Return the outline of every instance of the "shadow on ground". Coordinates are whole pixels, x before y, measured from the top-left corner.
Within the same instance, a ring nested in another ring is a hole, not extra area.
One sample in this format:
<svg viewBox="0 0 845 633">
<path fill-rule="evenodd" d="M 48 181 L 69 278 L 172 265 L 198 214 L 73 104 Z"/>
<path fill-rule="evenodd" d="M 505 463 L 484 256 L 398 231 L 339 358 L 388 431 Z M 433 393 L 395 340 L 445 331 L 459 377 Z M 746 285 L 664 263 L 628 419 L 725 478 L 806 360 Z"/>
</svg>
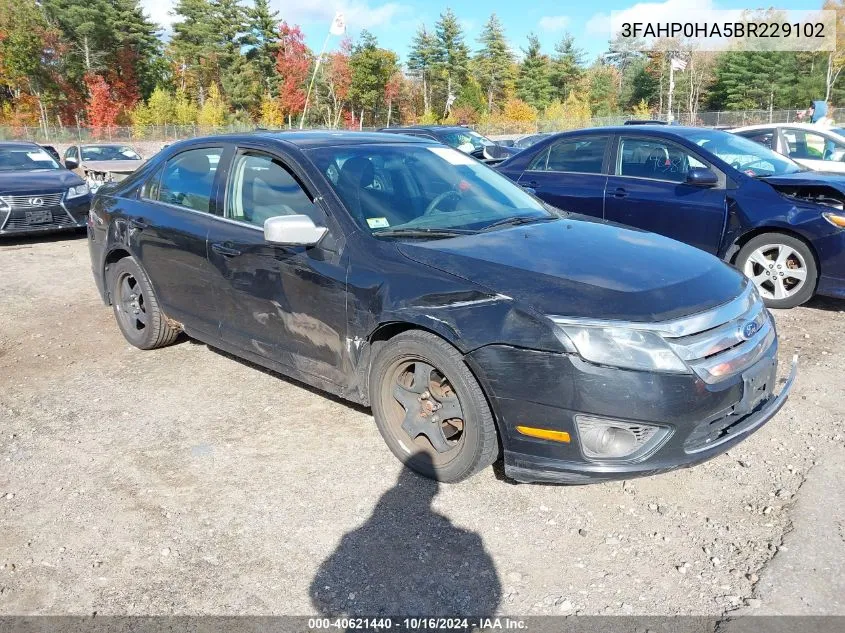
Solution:
<svg viewBox="0 0 845 633">
<path fill-rule="evenodd" d="M 381 497 L 372 514 L 362 526 L 344 535 L 337 549 L 321 565 L 310 587 L 311 600 L 316 609 L 324 616 L 352 615 L 447 616 L 463 615 L 486 616 L 494 614 L 501 598 L 501 586 L 492 559 L 486 551 L 480 536 L 474 532 L 457 527 L 430 507 L 440 487 L 436 481 L 424 478 L 405 468 L 401 472 L 395 485 Z"/>
</svg>

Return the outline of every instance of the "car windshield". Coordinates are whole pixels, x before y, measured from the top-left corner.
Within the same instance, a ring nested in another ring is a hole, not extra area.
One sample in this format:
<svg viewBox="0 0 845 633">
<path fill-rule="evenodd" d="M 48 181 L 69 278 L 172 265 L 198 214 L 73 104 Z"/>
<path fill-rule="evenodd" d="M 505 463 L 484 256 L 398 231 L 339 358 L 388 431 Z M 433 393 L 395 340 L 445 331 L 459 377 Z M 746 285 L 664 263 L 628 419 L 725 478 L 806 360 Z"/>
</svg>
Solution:
<svg viewBox="0 0 845 633">
<path fill-rule="evenodd" d="M 802 167 L 790 159 L 775 152 L 763 145 L 738 135 L 714 130 L 702 130 L 693 131 L 685 135 L 687 139 L 710 152 L 739 171 L 751 176 L 766 176 L 790 174 L 805 171 Z"/>
<path fill-rule="evenodd" d="M 469 129 L 464 130 L 452 131 L 441 133 L 440 138 L 447 145 L 468 153 L 479 150 L 487 146 L 496 145 L 493 141 Z"/>
<path fill-rule="evenodd" d="M 0 171 L 16 171 L 47 170 L 60 169 L 61 167 L 45 150 L 39 147 L 0 147 Z"/>
<path fill-rule="evenodd" d="M 129 160 L 140 160 L 141 158 L 133 149 L 127 146 L 103 145 L 90 145 L 81 147 L 82 161 L 106 161 Z"/>
<path fill-rule="evenodd" d="M 448 147 L 398 143 L 390 144 L 319 148 L 310 150 L 309 156 L 320 171 L 325 175 L 344 204 L 359 225 L 374 234 L 385 233 L 425 236 L 425 232 L 438 232 L 447 237 L 449 232 L 471 232 L 502 224 L 550 220 L 558 218 L 540 202 L 503 176 L 462 153 Z"/>
</svg>

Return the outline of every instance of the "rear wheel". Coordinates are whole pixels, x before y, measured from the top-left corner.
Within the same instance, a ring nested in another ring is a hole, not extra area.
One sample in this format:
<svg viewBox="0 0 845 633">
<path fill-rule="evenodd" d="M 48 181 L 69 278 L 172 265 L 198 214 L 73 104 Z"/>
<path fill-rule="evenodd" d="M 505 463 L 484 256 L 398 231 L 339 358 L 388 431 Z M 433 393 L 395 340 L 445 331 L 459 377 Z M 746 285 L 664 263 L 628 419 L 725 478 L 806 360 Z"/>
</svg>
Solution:
<svg viewBox="0 0 845 633">
<path fill-rule="evenodd" d="M 172 344 L 178 336 L 180 330 L 171 326 L 161 310 L 149 279 L 133 257 L 126 257 L 111 266 L 110 291 L 114 314 L 120 329 L 127 341 L 134 346 L 145 350 L 157 348 Z"/>
<path fill-rule="evenodd" d="M 370 378 L 370 394 L 375 421 L 389 448 L 406 465 L 431 478 L 447 482 L 457 482 L 478 472 L 493 463 L 498 455 L 498 438 L 492 414 L 481 388 L 457 351 L 436 335 L 420 330 L 400 334 L 386 342 L 375 356 Z"/>
<path fill-rule="evenodd" d="M 757 236 L 749 241 L 740 251 L 737 258 L 737 267 L 755 284 L 767 306 L 773 308 L 790 308 L 803 304 L 813 296 L 817 279 L 817 266 L 812 252 L 804 242 L 792 236 L 779 233 L 769 233 Z"/>
</svg>

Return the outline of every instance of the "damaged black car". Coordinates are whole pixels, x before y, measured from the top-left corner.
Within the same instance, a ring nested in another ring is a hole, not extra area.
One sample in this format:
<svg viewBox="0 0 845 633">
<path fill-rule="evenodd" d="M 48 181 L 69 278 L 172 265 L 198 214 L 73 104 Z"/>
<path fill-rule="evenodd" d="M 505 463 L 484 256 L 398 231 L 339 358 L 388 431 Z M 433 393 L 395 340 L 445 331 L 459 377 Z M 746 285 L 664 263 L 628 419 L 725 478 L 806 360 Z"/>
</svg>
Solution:
<svg viewBox="0 0 845 633">
<path fill-rule="evenodd" d="M 180 333 L 357 403 L 371 406 L 378 428 L 391 451 L 407 465 L 441 481 L 457 482 L 504 458 L 505 474 L 516 480 L 578 483 L 646 475 L 695 464 L 724 452 L 770 420 L 785 403 L 796 369 L 777 392 L 777 337 L 774 324 L 754 285 L 720 259 L 674 240 L 557 211 L 466 154 L 430 141 L 399 135 L 340 132 L 266 133 L 194 139 L 170 146 L 129 177 L 97 195 L 87 228 L 95 282 L 127 340 L 141 350 L 173 344 Z"/>
</svg>

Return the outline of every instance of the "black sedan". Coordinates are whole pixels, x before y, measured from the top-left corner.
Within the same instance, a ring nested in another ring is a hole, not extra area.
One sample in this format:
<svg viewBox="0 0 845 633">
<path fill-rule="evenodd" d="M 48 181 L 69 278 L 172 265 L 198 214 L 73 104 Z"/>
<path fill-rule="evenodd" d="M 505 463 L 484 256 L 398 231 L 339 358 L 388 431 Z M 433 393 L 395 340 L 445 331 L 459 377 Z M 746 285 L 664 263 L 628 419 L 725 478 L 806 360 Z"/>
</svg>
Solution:
<svg viewBox="0 0 845 633">
<path fill-rule="evenodd" d="M 80 177 L 65 169 L 42 147 L 33 143 L 17 142 L 2 142 L 0 146 L 0 235 L 35 233 L 77 229 L 85 226 L 91 200 L 91 195 L 88 186 Z"/>
<path fill-rule="evenodd" d="M 448 126 L 433 125 L 427 126 L 392 127 L 380 129 L 380 132 L 402 134 L 428 139 L 435 140 L 486 162 L 497 162 L 519 153 L 520 148 L 497 143 L 465 126 Z"/>
<path fill-rule="evenodd" d="M 506 473 L 517 480 L 579 482 L 644 475 L 701 462 L 735 445 L 774 416 L 784 402 L 791 382 L 775 395 L 777 334 L 756 290 L 739 273 L 711 255 L 660 236 L 558 214 L 491 169 L 464 154 L 434 142 L 397 135 L 338 132 L 282 132 L 194 139 L 168 147 L 123 181 L 96 195 L 88 227 L 93 276 L 128 342 L 146 350 L 173 343 L 180 332 L 347 399 L 372 406 L 376 423 L 393 454 L 416 470 L 445 481 L 458 481 L 488 466 L 503 452 Z"/>
</svg>

